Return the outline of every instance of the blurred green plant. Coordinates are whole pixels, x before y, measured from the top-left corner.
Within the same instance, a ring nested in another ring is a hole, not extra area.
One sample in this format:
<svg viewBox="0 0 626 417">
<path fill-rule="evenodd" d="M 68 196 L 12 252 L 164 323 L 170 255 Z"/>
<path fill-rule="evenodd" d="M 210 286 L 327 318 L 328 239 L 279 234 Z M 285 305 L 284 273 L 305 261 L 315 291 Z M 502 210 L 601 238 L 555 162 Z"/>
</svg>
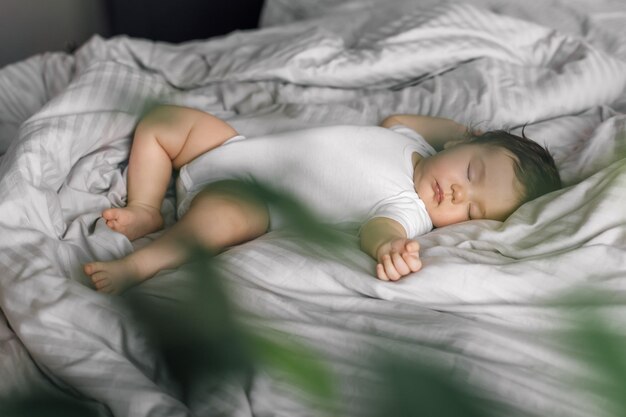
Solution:
<svg viewBox="0 0 626 417">
<path fill-rule="evenodd" d="M 275 331 L 261 335 L 252 329 L 241 326 L 235 318 L 237 314 L 231 305 L 223 285 L 226 277 L 220 277 L 219 259 L 197 247 L 189 269 L 191 285 L 183 303 L 173 304 L 171 310 L 158 306 L 152 309 L 141 299 L 133 299 L 129 304 L 137 312 L 149 329 L 156 330 L 158 343 L 168 360 L 173 373 L 183 386 L 194 379 L 194 372 L 208 372 L 213 375 L 238 373 L 242 377 L 260 367 L 271 372 L 277 372 L 301 390 L 311 407 L 321 415 L 339 416 L 341 399 L 332 372 L 326 363 L 302 343 L 293 342 L 293 338 Z M 419 362 L 379 355 L 386 360 L 378 362 L 382 387 L 375 387 L 369 396 L 374 399 L 371 411 L 373 417 L 403 416 L 454 417 L 491 417 L 496 415 L 487 411 L 496 408 L 486 400 L 475 395 L 433 364 L 426 366 Z M 354 248 L 354 242 L 346 239 L 344 234 L 320 222 L 295 200 L 260 184 L 239 183 L 237 193 L 249 195 L 278 210 L 295 236 L 304 241 L 331 249 L 331 253 L 338 254 Z"/>
<path fill-rule="evenodd" d="M 417 360 L 413 360 L 385 355 L 385 359 L 380 362 L 379 373 L 382 378 L 380 401 L 377 408 L 376 417 L 396 416 L 407 417 L 495 417 L 497 408 L 494 402 L 479 396 L 454 378 L 441 367 L 434 363 L 426 364 Z"/>
<path fill-rule="evenodd" d="M 5 417 L 97 417 L 102 416 L 97 407 L 93 402 L 89 402 L 58 393 L 53 393 L 49 391 L 36 391 L 26 395 L 21 395 L 8 398 L 4 398 L 0 400 L 0 416 Z"/>
<path fill-rule="evenodd" d="M 194 246 L 190 264 L 179 272 L 189 274 L 182 302 L 166 304 L 142 296 L 141 292 L 129 292 L 127 298 L 129 307 L 133 310 L 167 360 L 171 372 L 186 393 L 195 379 L 207 374 L 214 376 L 237 376 L 244 379 L 258 368 L 278 373 L 294 385 L 321 415 L 336 415 L 335 407 L 338 401 L 331 371 L 325 362 L 309 348 L 278 332 L 265 329 L 263 334 L 243 325 L 236 320 L 237 313 L 231 304 L 224 286 L 225 277 L 220 276 L 219 257 L 203 248 Z M 257 183 L 238 182 L 230 184 L 239 195 L 247 195 L 261 201 L 279 211 L 295 236 L 314 244 L 323 245 L 339 255 L 350 243 L 343 234 L 320 222 L 308 211 L 292 198 Z"/>
<path fill-rule="evenodd" d="M 326 364 L 310 349 L 277 332 L 259 334 L 237 320 L 237 314 L 230 302 L 218 271 L 219 261 L 208 253 L 198 248 L 188 268 L 190 276 L 189 283 L 182 303 L 173 303 L 164 306 L 161 302 L 153 303 L 151 299 L 143 297 L 141 293 L 134 293 L 127 297 L 130 305 L 158 348 L 163 353 L 172 374 L 186 393 L 195 381 L 207 375 L 214 377 L 234 376 L 244 380 L 259 368 L 277 372 L 298 387 L 310 402 L 330 412 L 335 401 L 332 375 Z"/>
<path fill-rule="evenodd" d="M 561 341 L 571 348 L 569 354 L 587 368 L 589 374 L 581 376 L 573 381 L 573 390 L 591 394 L 597 398 L 598 407 L 605 414 L 592 417 L 626 417 L 626 335 L 616 332 L 609 324 L 607 318 L 603 316 L 603 311 L 619 308 L 623 310 L 626 307 L 624 301 L 619 299 L 619 293 L 610 294 L 597 291 L 586 291 L 575 293 L 557 302 L 562 306 L 564 311 L 568 312 L 575 324 L 560 336 Z M 625 323 L 617 323 L 617 327 L 623 327 Z"/>
<path fill-rule="evenodd" d="M 138 292 L 130 291 L 124 298 L 166 360 L 171 374 L 179 382 L 185 396 L 197 379 L 207 375 L 214 377 L 239 377 L 244 385 L 258 369 L 275 372 L 300 389 L 311 408 L 321 416 L 340 416 L 342 399 L 331 368 L 321 357 L 303 343 L 293 341 L 293 336 L 264 330 L 264 334 L 242 325 L 223 285 L 226 278 L 221 276 L 220 257 L 196 247 L 191 263 L 178 272 L 190 274 L 181 302 L 157 303 Z M 426 363 L 381 353 L 378 357 L 378 379 L 376 384 L 362 388 L 373 402 L 368 417 L 507 417 L 500 402 L 485 398 L 451 376 L 449 372 L 431 362 Z M 626 359 L 624 338 L 613 333 L 599 315 L 594 312 L 594 307 L 606 306 L 606 298 L 600 298 L 564 302 L 562 308 L 576 310 L 581 316 L 580 324 L 566 335 L 566 342 L 577 347 L 578 358 L 596 372 L 594 376 L 578 387 L 583 390 L 590 390 L 605 400 L 606 416 L 589 417 L 626 417 Z M 295 200 L 259 184 L 240 183 L 240 191 L 261 200 L 281 213 L 295 235 L 305 242 L 324 246 L 339 254 L 354 247 L 354 242 L 318 220 Z M 35 394 L 27 398 L 19 398 L 0 404 L 1 417 L 61 416 L 65 417 L 97 415 L 93 409 L 80 402 L 61 397 Z"/>
</svg>

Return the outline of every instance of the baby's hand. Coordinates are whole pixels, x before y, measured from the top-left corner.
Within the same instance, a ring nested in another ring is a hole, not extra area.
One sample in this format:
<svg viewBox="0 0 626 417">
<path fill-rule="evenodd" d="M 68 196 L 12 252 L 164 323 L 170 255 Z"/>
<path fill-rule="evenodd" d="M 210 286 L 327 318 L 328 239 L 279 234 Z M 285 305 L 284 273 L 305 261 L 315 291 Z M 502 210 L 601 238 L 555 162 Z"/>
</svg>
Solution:
<svg viewBox="0 0 626 417">
<path fill-rule="evenodd" d="M 386 281 L 397 281 L 402 277 L 411 273 L 419 271 L 422 267 L 422 263 L 419 256 L 419 243 L 411 239 L 395 239 L 383 244 L 378 248 L 377 253 L 378 264 L 377 265 L 377 275 L 379 279 Z"/>
</svg>

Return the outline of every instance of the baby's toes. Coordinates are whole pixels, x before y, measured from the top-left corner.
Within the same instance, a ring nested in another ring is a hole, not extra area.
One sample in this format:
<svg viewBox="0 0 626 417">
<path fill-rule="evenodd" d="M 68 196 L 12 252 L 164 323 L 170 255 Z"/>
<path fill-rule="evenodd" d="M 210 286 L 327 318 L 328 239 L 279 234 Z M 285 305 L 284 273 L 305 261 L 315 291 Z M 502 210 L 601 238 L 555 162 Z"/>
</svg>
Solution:
<svg viewBox="0 0 626 417">
<path fill-rule="evenodd" d="M 98 264 L 100 264 L 97 262 L 92 262 L 84 264 L 83 269 L 84 273 L 89 276 L 92 276 L 96 271 L 100 269 Z"/>
<path fill-rule="evenodd" d="M 104 269 L 104 265 L 106 265 L 102 262 L 90 262 L 85 264 L 83 268 L 85 273 L 90 276 L 99 271 L 101 271 Z"/>
<path fill-rule="evenodd" d="M 103 218 L 107 220 L 112 220 L 116 218 L 117 216 L 117 209 L 111 208 L 103 210 L 102 215 Z"/>
<path fill-rule="evenodd" d="M 95 284 L 95 288 L 97 292 L 106 293 L 110 293 L 112 288 L 111 284 L 107 282 L 108 283 L 101 284 L 103 283 L 99 283 Z"/>
<path fill-rule="evenodd" d="M 95 273 L 91 275 L 91 280 L 96 287 L 97 288 L 108 284 L 111 282 L 110 278 L 106 272 L 95 272 Z"/>
<path fill-rule="evenodd" d="M 114 288 L 110 281 L 108 281 L 103 284 L 99 285 L 96 285 L 96 290 L 101 293 L 111 294 L 114 293 Z"/>
</svg>

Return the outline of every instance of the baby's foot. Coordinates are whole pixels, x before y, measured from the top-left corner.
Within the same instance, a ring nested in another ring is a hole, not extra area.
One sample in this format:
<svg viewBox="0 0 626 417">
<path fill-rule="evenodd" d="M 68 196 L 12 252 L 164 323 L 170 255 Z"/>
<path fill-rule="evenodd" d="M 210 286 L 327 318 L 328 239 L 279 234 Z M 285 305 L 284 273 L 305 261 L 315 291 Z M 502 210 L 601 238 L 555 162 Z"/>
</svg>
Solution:
<svg viewBox="0 0 626 417">
<path fill-rule="evenodd" d="M 102 216 L 106 221 L 107 226 L 116 231 L 125 235 L 132 241 L 162 228 L 163 224 L 163 217 L 158 209 L 145 205 L 135 204 L 131 204 L 123 208 L 112 208 L 103 211 Z"/>
<path fill-rule="evenodd" d="M 133 263 L 125 258 L 107 262 L 94 262 L 85 264 L 83 270 L 90 277 L 97 291 L 110 294 L 119 294 L 130 287 L 139 283 L 141 279 L 137 269 Z"/>
</svg>

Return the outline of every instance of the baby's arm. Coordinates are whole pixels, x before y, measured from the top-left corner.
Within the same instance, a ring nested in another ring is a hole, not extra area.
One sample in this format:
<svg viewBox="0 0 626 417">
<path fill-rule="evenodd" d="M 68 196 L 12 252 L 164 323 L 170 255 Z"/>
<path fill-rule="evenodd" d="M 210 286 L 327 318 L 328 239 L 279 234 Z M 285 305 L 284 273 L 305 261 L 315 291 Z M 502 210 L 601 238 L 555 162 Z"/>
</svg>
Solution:
<svg viewBox="0 0 626 417">
<path fill-rule="evenodd" d="M 446 144 L 461 141 L 466 139 L 469 131 L 468 127 L 449 119 L 436 117 L 404 114 L 396 114 L 388 117 L 382 121 L 381 126 L 388 128 L 397 124 L 401 124 L 414 130 L 418 133 L 434 148 L 438 151 L 442 150 Z"/>
<path fill-rule="evenodd" d="M 419 271 L 422 265 L 419 255 L 419 243 L 412 239 L 408 239 L 405 231 L 401 224 L 394 220 L 388 218 L 378 217 L 368 221 L 361 229 L 360 241 L 361 249 L 377 260 L 377 277 L 382 280 L 389 281 L 395 281 L 408 274 Z"/>
</svg>

